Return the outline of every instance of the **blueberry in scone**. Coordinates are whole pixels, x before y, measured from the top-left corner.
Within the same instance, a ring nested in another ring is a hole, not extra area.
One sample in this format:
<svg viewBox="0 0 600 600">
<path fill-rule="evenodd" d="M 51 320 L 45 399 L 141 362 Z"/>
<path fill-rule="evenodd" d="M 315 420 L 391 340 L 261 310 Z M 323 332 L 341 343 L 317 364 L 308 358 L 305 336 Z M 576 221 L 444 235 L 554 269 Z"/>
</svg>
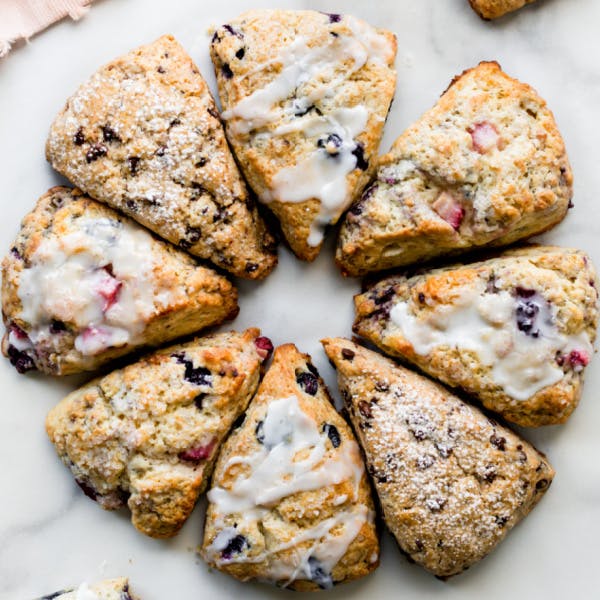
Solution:
<svg viewBox="0 0 600 600">
<path fill-rule="evenodd" d="M 582 391 L 584 370 L 592 356 L 598 318 L 598 279 L 589 257 L 581 251 L 556 247 L 533 246 L 505 252 L 494 258 L 475 263 L 444 267 L 412 276 L 392 276 L 382 280 L 366 292 L 355 297 L 356 315 L 354 331 L 374 343 L 387 353 L 412 363 L 430 375 L 453 387 L 461 388 L 482 402 L 485 407 L 520 425 L 535 426 L 564 423 L 577 405 Z"/>
<path fill-rule="evenodd" d="M 228 138 L 249 184 L 280 221 L 283 233 L 295 254 L 301 259 L 312 260 L 319 254 L 325 226 L 335 223 L 371 179 L 384 124 L 395 90 L 395 73 L 393 66 L 396 50 L 395 36 L 349 15 L 327 14 L 311 11 L 253 10 L 218 28 L 212 40 L 211 50 Z"/>
<path fill-rule="evenodd" d="M 476 13 L 481 17 L 486 20 L 498 18 L 508 13 L 519 9 L 526 5 L 536 1 L 534 0 L 469 0 L 471 6 Z"/>
<path fill-rule="evenodd" d="M 6 333 L 2 341 L 2 352 L 21 373 L 35 368 L 48 374 L 61 375 L 93 369 L 140 346 L 156 345 L 222 322 L 237 315 L 237 291 L 228 280 L 211 270 L 200 266 L 186 253 L 156 239 L 138 224 L 86 196 L 77 189 L 54 187 L 40 198 L 34 210 L 25 217 L 18 237 L 2 264 L 2 308 Z"/>
<path fill-rule="evenodd" d="M 244 411 L 257 388 L 263 359 L 257 343 L 259 332 L 256 328 L 240 333 L 232 332 L 203 337 L 185 344 L 163 349 L 111 374 L 95 380 L 69 395 L 48 414 L 46 422 L 47 432 L 59 455 L 85 494 L 109 511 L 127 504 L 132 514 L 133 525 L 141 532 L 152 537 L 163 538 L 176 535 L 193 509 L 197 499 L 206 487 L 218 449 L 233 423 Z"/>
<path fill-rule="evenodd" d="M 378 566 L 379 548 L 374 522 L 374 508 L 359 449 L 351 430 L 332 405 L 324 384 L 307 354 L 301 354 L 291 343 L 276 349 L 272 364 L 248 410 L 241 426 L 233 431 L 220 452 L 210 489 L 202 553 L 208 564 L 242 581 L 259 580 L 301 591 L 328 589 L 337 584 L 367 575 Z"/>
<path fill-rule="evenodd" d="M 543 454 L 510 430 L 495 422 L 436 383 L 348 340 L 336 338 L 323 340 L 326 353 L 337 369 L 339 386 L 378 494 L 385 522 L 401 548 L 411 559 L 439 577 L 447 577 L 460 573 L 492 551 L 515 525 L 532 510 L 552 482 L 554 471 Z"/>
<path fill-rule="evenodd" d="M 348 212 L 340 230 L 336 259 L 343 272 L 352 276 L 420 262 L 440 256 L 464 252 L 475 247 L 505 245 L 540 233 L 554 226 L 564 218 L 572 195 L 572 174 L 563 141 L 551 112 L 542 98 L 529 86 L 506 75 L 496 62 L 485 62 L 457 77 L 435 105 L 397 139 L 389 153 L 379 158 L 376 179 Z"/>
<path fill-rule="evenodd" d="M 162 237 L 188 251 L 240 277 L 255 279 L 265 277 L 276 265 L 275 243 L 256 209 L 229 149 L 214 100 L 205 81 L 189 56 L 172 36 L 164 36 L 153 43 L 136 49 L 102 67 L 70 97 L 51 127 L 46 147 L 47 158 L 53 167 L 92 197 L 124 212 Z"/>
<path fill-rule="evenodd" d="M 107 580 L 91 585 L 85 582 L 80 585 L 75 589 L 59 591 L 39 598 L 38 600 L 136 600 L 137 596 L 134 596 L 130 589 L 127 578 L 119 578 L 117 579 Z"/>
</svg>

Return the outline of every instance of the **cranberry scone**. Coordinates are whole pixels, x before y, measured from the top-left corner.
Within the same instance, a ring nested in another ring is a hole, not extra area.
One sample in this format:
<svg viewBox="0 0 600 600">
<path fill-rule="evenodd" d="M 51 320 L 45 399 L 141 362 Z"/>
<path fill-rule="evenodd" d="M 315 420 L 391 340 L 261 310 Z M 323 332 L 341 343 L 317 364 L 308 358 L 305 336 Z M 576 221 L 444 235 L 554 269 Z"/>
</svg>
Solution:
<svg viewBox="0 0 600 600">
<path fill-rule="evenodd" d="M 38 600 L 136 600 L 139 596 L 134 596 L 130 590 L 127 578 L 119 578 L 117 579 L 107 580 L 91 585 L 85 582 L 80 585 L 75 589 L 59 591 L 42 597 Z"/>
<path fill-rule="evenodd" d="M 40 198 L 34 210 L 24 218 L 21 230 L 11 250 L 3 261 L 2 307 L 6 333 L 2 341 L 2 350 L 20 373 L 34 368 L 49 374 L 60 375 L 93 369 L 140 346 L 158 344 L 221 322 L 237 314 L 237 291 L 228 280 L 209 269 L 199 266 L 191 256 L 154 237 L 136 223 L 86 196 L 77 189 L 54 187 Z"/>
<path fill-rule="evenodd" d="M 340 230 L 336 259 L 344 274 L 355 276 L 467 251 L 476 247 L 505 245 L 540 233 L 559 223 L 566 214 L 572 194 L 572 174 L 563 141 L 551 112 L 542 98 L 529 86 L 506 75 L 496 62 L 485 62 L 457 77 L 435 105 L 397 139 L 389 153 L 379 158 L 376 180 L 350 209 Z"/>
<path fill-rule="evenodd" d="M 276 349 L 273 362 L 247 412 L 243 424 L 230 435 L 220 453 L 210 489 L 202 553 L 208 564 L 243 581 L 255 579 L 302 591 L 328 589 L 337 584 L 364 576 L 376 568 L 379 561 L 379 544 L 374 522 L 374 507 L 359 448 L 350 429 L 332 405 L 326 389 L 308 355 L 302 354 L 291 343 Z"/>
<path fill-rule="evenodd" d="M 430 375 L 453 387 L 461 388 L 482 402 L 485 407 L 520 425 L 535 426 L 564 423 L 577 405 L 581 394 L 584 370 L 592 357 L 598 319 L 598 283 L 596 273 L 587 255 L 577 250 L 555 247 L 534 246 L 505 252 L 495 258 L 471 264 L 444 267 L 413 276 L 393 276 L 382 280 L 365 293 L 355 297 L 356 316 L 354 331 L 377 345 L 387 353 L 411 362 Z"/>
<path fill-rule="evenodd" d="M 481 17 L 486 20 L 498 18 L 508 13 L 519 9 L 526 5 L 536 1 L 534 0 L 469 0 L 471 6 L 476 13 Z"/>
<path fill-rule="evenodd" d="M 215 103 L 207 85 L 190 57 L 172 36 L 164 36 L 153 43 L 139 48 L 103 66 L 70 97 L 51 127 L 46 146 L 46 157 L 53 167 L 92 197 L 122 211 L 170 242 L 238 276 L 252 279 L 265 277 L 276 265 L 275 242 L 259 216 L 229 149 Z"/>
<path fill-rule="evenodd" d="M 543 454 L 510 430 L 498 424 L 436 383 L 348 340 L 338 338 L 323 340 L 326 353 L 337 369 L 340 389 L 366 459 L 380 502 L 385 521 L 401 548 L 411 559 L 439 577 L 445 578 L 462 572 L 493 550 L 516 524 L 532 510 L 552 482 L 554 471 Z"/>
<path fill-rule="evenodd" d="M 151 537 L 162 538 L 174 536 L 183 525 L 207 484 L 218 449 L 233 423 L 244 411 L 258 387 L 262 361 L 266 356 L 258 329 L 250 329 L 242 333 L 232 332 L 203 337 L 188 343 L 160 350 L 127 367 L 95 380 L 69 395 L 48 414 L 46 422 L 47 432 L 61 459 L 70 470 L 84 493 L 108 510 L 117 509 L 126 503 L 131 511 L 133 525 L 141 532 Z"/>
<path fill-rule="evenodd" d="M 396 76 L 393 67 L 396 51 L 396 38 L 391 32 L 375 28 L 352 16 L 308 11 L 252 10 L 216 30 L 212 41 L 211 50 L 228 138 L 249 184 L 280 221 L 283 232 L 292 250 L 300 259 L 313 260 L 320 251 L 325 226 L 336 222 L 373 176 L 375 160 L 385 121 L 394 94 Z"/>
</svg>

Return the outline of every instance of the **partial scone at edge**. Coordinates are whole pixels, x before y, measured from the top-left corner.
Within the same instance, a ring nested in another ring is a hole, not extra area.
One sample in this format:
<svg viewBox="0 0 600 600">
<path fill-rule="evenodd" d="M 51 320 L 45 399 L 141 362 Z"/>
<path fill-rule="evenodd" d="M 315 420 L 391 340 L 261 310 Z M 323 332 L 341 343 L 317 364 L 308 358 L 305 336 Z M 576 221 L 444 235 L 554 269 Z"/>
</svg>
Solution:
<svg viewBox="0 0 600 600">
<path fill-rule="evenodd" d="M 475 263 L 443 267 L 412 276 L 392 276 L 382 280 L 366 292 L 355 297 L 356 316 L 354 331 L 374 343 L 387 353 L 413 363 L 423 371 L 449 385 L 464 390 L 509 421 L 525 426 L 534 426 L 564 423 L 577 405 L 581 394 L 584 370 L 592 356 L 598 320 L 598 280 L 588 255 L 578 250 L 547 246 L 532 246 L 503 252 L 495 258 Z"/>
<path fill-rule="evenodd" d="M 572 173 L 563 141 L 551 112 L 533 88 L 506 75 L 495 62 L 484 62 L 456 77 L 435 105 L 397 139 L 388 154 L 379 158 L 376 180 L 349 210 L 339 234 L 336 262 L 345 274 L 355 276 L 425 261 L 440 256 L 456 255 L 481 246 L 502 246 L 540 233 L 554 226 L 564 218 L 572 195 Z"/>
<path fill-rule="evenodd" d="M 552 482 L 554 471 L 543 454 L 510 430 L 489 419 L 477 409 L 465 403 L 438 384 L 346 339 L 332 338 L 321 341 L 327 354 L 337 369 L 340 389 L 351 420 L 366 457 L 367 465 L 380 501 L 385 521 L 404 552 L 414 561 L 439 577 L 446 578 L 462 572 L 484 557 L 500 543 L 510 529 L 532 510 Z"/>
<path fill-rule="evenodd" d="M 471 6 L 476 13 L 483 19 L 488 20 L 498 18 L 508 13 L 519 9 L 526 5 L 536 1 L 534 0 L 469 0 Z"/>
<path fill-rule="evenodd" d="M 242 178 L 227 143 L 214 100 L 207 85 L 193 61 L 173 36 L 165 35 L 149 45 L 139 47 L 103 66 L 71 96 L 51 127 L 46 145 L 47 158 L 54 168 L 94 198 L 122 211 L 168 241 L 242 278 L 257 279 L 266 277 L 277 264 L 275 241 L 258 212 Z"/>
<path fill-rule="evenodd" d="M 93 596 L 99 600 L 139 600 L 139 597 L 132 594 L 127 578 L 118 578 L 116 579 L 106 580 L 90 585 L 85 581 L 75 589 L 67 590 L 63 590 L 44 596 L 37 600 L 79 600 L 83 598 L 86 600 Z"/>
<path fill-rule="evenodd" d="M 2 342 L 2 350 L 20 372 L 36 368 L 48 374 L 63 375 L 96 368 L 143 345 L 153 346 L 222 322 L 237 315 L 237 291 L 228 280 L 209 269 L 202 267 L 189 255 L 154 237 L 136 223 L 86 196 L 77 189 L 54 187 L 41 197 L 33 210 L 25 217 L 14 245 L 3 261 L 2 299 L 3 317 L 7 331 Z"/>
</svg>

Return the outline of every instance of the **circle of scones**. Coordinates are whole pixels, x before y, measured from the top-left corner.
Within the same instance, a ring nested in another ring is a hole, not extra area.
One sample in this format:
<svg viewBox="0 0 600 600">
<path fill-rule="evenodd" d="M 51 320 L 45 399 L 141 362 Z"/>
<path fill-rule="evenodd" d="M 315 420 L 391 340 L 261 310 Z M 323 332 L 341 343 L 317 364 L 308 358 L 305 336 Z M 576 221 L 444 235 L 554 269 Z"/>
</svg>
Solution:
<svg viewBox="0 0 600 600">
<path fill-rule="evenodd" d="M 199 338 L 191 342 L 160 350 L 128 366 L 93 381 L 67 396 L 47 415 L 46 430 L 61 459 L 70 470 L 84 492 L 106 509 L 115 509 L 127 503 L 132 515 L 132 523 L 139 531 L 152 537 L 163 538 L 175 535 L 189 516 L 199 495 L 206 487 L 218 449 L 233 423 L 244 411 L 258 386 L 261 362 L 265 355 L 260 348 L 259 329 L 249 329 L 242 334 L 231 332 Z"/>
<path fill-rule="evenodd" d="M 20 232 L 11 250 L 3 261 L 2 300 L 3 317 L 7 331 L 2 341 L 2 350 L 20 372 L 35 369 L 54 375 L 63 375 L 96 368 L 141 346 L 158 344 L 234 317 L 237 313 L 237 291 L 228 280 L 209 269 L 202 267 L 189 255 L 154 237 L 136 223 L 86 196 L 77 189 L 54 187 L 40 198 L 34 210 L 24 218 Z"/>
<path fill-rule="evenodd" d="M 354 331 L 377 345 L 385 352 L 411 362 L 425 372 L 447 384 L 464 390 L 482 402 L 485 407 L 520 425 L 533 426 L 564 423 L 577 405 L 581 394 L 584 369 L 591 359 L 598 321 L 598 280 L 590 259 L 581 251 L 556 247 L 532 246 L 505 252 L 494 258 L 469 264 L 443 267 L 412 276 L 393 276 L 384 279 L 363 294 L 355 297 L 356 315 Z"/>
<path fill-rule="evenodd" d="M 255 579 L 302 591 L 327 589 L 338 583 L 362 577 L 378 567 L 379 547 L 374 521 L 374 508 L 359 448 L 349 427 L 332 405 L 326 389 L 308 355 L 299 353 L 293 344 L 287 344 L 276 349 L 273 360 L 240 426 L 231 433 L 220 453 L 209 493 L 202 554 L 207 563 L 243 581 Z"/>
<path fill-rule="evenodd" d="M 350 15 L 328 14 L 312 11 L 253 10 L 218 28 L 212 40 L 211 50 L 228 138 L 249 184 L 279 219 L 283 233 L 294 253 L 303 260 L 314 260 L 320 251 L 324 226 L 335 223 L 372 177 L 378 148 L 395 89 L 396 75 L 393 67 L 396 51 L 396 38 L 391 32 L 375 28 Z"/>
<path fill-rule="evenodd" d="M 336 260 L 345 274 L 355 276 L 467 251 L 476 247 L 505 245 L 541 233 L 564 219 L 572 194 L 572 174 L 563 141 L 552 114 L 545 102 L 531 87 L 507 76 L 496 62 L 484 62 L 455 78 L 438 102 L 396 140 L 389 153 L 379 158 L 376 180 L 350 209 L 340 230 Z"/>
<path fill-rule="evenodd" d="M 275 243 L 254 206 L 228 147 L 215 103 L 207 85 L 192 60 L 172 36 L 163 36 L 152 44 L 138 48 L 102 67 L 68 99 L 65 107 L 52 124 L 46 146 L 47 158 L 54 168 L 94 198 L 122 211 L 162 237 L 238 276 L 252 279 L 265 277 L 276 265 Z"/>
<path fill-rule="evenodd" d="M 117 579 L 107 580 L 91 585 L 84 582 L 77 589 L 59 591 L 39 598 L 38 600 L 139 600 L 139 596 L 134 596 L 130 590 L 127 578 L 119 578 Z"/>
<path fill-rule="evenodd" d="M 511 431 L 492 420 L 436 383 L 348 340 L 336 338 L 323 340 L 325 351 L 337 369 L 339 385 L 353 425 L 361 444 L 380 502 L 385 522 L 397 540 L 400 547 L 410 558 L 439 577 L 445 578 L 459 573 L 487 555 L 504 538 L 508 531 L 532 510 L 552 482 L 554 471 L 543 454 Z"/>
<path fill-rule="evenodd" d="M 534 0 L 469 0 L 471 6 L 476 13 L 481 17 L 486 20 L 498 18 L 508 13 L 519 9 L 526 5 L 536 1 Z"/>
</svg>

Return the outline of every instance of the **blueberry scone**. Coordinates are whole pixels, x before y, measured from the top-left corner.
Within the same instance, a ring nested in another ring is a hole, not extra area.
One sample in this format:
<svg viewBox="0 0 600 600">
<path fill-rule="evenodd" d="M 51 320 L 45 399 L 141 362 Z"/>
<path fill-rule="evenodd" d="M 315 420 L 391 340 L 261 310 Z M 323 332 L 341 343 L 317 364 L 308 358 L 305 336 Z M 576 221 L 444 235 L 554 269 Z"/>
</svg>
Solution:
<svg viewBox="0 0 600 600">
<path fill-rule="evenodd" d="M 202 555 L 209 564 L 243 581 L 255 579 L 302 591 L 327 589 L 338 583 L 362 577 L 376 568 L 379 561 L 379 545 L 374 523 L 374 508 L 359 449 L 351 430 L 332 405 L 326 389 L 308 355 L 302 354 L 290 343 L 276 349 L 272 364 L 248 410 L 241 426 L 233 432 L 223 446 L 218 459 L 210 491 L 202 550 Z"/>
<path fill-rule="evenodd" d="M 2 307 L 6 333 L 2 341 L 2 350 L 19 372 L 35 369 L 51 374 L 60 375 L 93 369 L 140 346 L 155 345 L 221 322 L 237 314 L 237 291 L 227 279 L 200 265 L 186 253 L 156 239 L 134 222 L 84 195 L 77 189 L 54 187 L 40 198 L 34 210 L 24 218 L 21 230 L 11 250 L 3 262 Z"/>
<path fill-rule="evenodd" d="M 163 538 L 176 535 L 191 512 L 199 495 L 206 487 L 218 449 L 233 423 L 245 410 L 258 385 L 263 354 L 258 329 L 250 329 L 242 333 L 231 332 L 199 338 L 191 342 L 161 350 L 127 367 L 95 380 L 69 395 L 48 414 L 46 422 L 47 432 L 61 459 L 70 470 L 84 493 L 108 510 L 117 509 L 126 503 L 131 511 L 133 525 L 141 532 L 152 537 Z"/>
<path fill-rule="evenodd" d="M 396 38 L 391 32 L 376 29 L 352 16 L 307 11 L 255 10 L 244 14 L 215 31 L 211 47 L 228 139 L 250 185 L 263 203 L 267 204 L 280 221 L 284 235 L 295 254 L 303 260 L 312 260 L 319 254 L 325 226 L 335 222 L 358 195 L 373 175 L 374 163 L 386 118 L 395 90 L 394 60 L 396 52 Z"/>
<path fill-rule="evenodd" d="M 537 234 L 554 226 L 564 218 L 572 195 L 572 174 L 563 141 L 551 112 L 542 98 L 529 86 L 509 77 L 496 62 L 484 62 L 458 76 L 434 106 L 396 140 L 390 152 L 379 159 L 375 181 L 349 210 L 340 231 L 336 259 L 343 272 L 353 276 L 414 263 L 483 246 L 500 246 Z"/>
<path fill-rule="evenodd" d="M 581 251 L 566 248 L 535 246 L 505 252 L 495 258 L 476 263 L 441 268 L 410 277 L 393 276 L 381 281 L 365 293 L 355 298 L 356 314 L 354 330 L 390 354 L 411 362 L 427 373 L 451 386 L 461 388 L 481 401 L 485 407 L 520 425 L 533 426 L 564 423 L 575 408 L 580 398 L 584 371 L 592 356 L 598 318 L 598 281 L 590 259 Z"/>
<path fill-rule="evenodd" d="M 534 0 L 469 0 L 471 6 L 479 16 L 486 20 L 498 18 L 508 13 L 519 9 L 526 5 L 536 1 Z"/>
<path fill-rule="evenodd" d="M 101 582 L 91 585 L 85 582 L 75 589 L 59 591 L 42 597 L 38 600 L 136 600 L 137 596 L 133 595 L 129 587 L 127 578 L 119 578 Z"/>
<path fill-rule="evenodd" d="M 163 36 L 152 44 L 138 48 L 104 66 L 75 92 L 51 126 L 46 148 L 47 159 L 53 167 L 92 197 L 124 212 L 162 237 L 190 252 L 240 277 L 264 278 L 276 264 L 275 244 L 259 215 L 228 147 L 215 103 L 207 85 L 192 60 L 172 36 Z"/>
<path fill-rule="evenodd" d="M 436 383 L 348 340 L 338 338 L 323 340 L 326 353 L 337 369 L 340 389 L 366 459 L 380 501 L 384 519 L 402 549 L 411 559 L 439 577 L 448 577 L 459 573 L 486 556 L 539 501 L 552 481 L 554 472 L 544 455 L 511 431 L 495 422 Z"/>
</svg>

